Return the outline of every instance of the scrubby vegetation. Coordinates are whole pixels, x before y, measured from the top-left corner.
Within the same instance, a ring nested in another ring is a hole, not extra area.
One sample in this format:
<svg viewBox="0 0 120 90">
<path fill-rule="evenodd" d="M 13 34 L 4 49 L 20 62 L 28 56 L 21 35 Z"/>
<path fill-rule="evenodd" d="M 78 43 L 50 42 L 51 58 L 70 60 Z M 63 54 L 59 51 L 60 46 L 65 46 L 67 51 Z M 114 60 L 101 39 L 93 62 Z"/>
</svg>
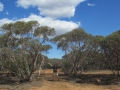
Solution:
<svg viewBox="0 0 120 90">
<path fill-rule="evenodd" d="M 71 31 L 61 35 L 57 36 L 54 37 L 55 33 L 55 29 L 45 26 L 40 26 L 38 22 L 36 21 L 31 21 L 27 22 L 21 21 L 17 21 L 19 22 L 12 23 L 8 23 L 1 26 L 1 32 L 3 33 L 0 37 L 0 71 L 2 75 L 3 73 L 1 72 L 6 72 L 7 74 L 11 73 L 19 78 L 19 81 L 31 81 L 35 71 L 39 69 L 39 75 L 37 76 L 40 76 L 40 72 L 42 69 L 51 68 L 47 63 L 50 62 L 54 64 L 55 63 L 59 64 L 62 63 L 60 67 L 64 72 L 66 75 L 75 76 L 81 75 L 90 70 L 101 70 L 108 69 L 112 71 L 114 76 L 115 74 L 118 78 L 119 77 L 120 69 L 120 30 L 117 31 L 107 36 L 94 36 L 90 34 L 88 34 L 85 30 L 81 28 L 77 28 Z M 60 59 L 50 59 L 46 56 L 45 55 L 52 46 L 44 42 L 52 42 L 56 43 L 58 49 L 62 50 L 65 55 Z"/>
</svg>

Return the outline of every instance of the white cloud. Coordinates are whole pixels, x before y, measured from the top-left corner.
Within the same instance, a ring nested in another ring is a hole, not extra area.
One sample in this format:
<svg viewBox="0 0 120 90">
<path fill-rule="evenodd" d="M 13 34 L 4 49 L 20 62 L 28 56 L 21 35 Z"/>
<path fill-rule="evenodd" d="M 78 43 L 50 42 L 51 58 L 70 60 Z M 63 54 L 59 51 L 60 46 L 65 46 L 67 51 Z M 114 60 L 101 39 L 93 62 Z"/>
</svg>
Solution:
<svg viewBox="0 0 120 90">
<path fill-rule="evenodd" d="M 87 3 L 88 6 L 95 6 L 97 4 L 93 4 Z"/>
<path fill-rule="evenodd" d="M 2 18 L 4 19 L 0 19 L 0 26 L 1 26 L 6 23 L 9 23 L 14 22 L 14 21 L 7 18 Z"/>
<path fill-rule="evenodd" d="M 4 7 L 4 6 L 0 1 L 0 11 L 3 11 Z"/>
<path fill-rule="evenodd" d="M 7 15 L 10 13 L 8 12 L 4 13 Z"/>
<path fill-rule="evenodd" d="M 57 19 L 53 19 L 48 17 L 43 18 L 43 17 L 33 14 L 30 15 L 30 16 L 26 18 L 17 19 L 13 20 L 15 19 L 11 20 L 10 20 L 6 18 L 0 20 L 0 26 L 6 23 L 8 23 L 18 21 L 26 21 L 26 22 L 31 20 L 35 20 L 39 22 L 41 26 L 45 26 L 45 25 L 55 29 L 56 31 L 56 35 L 64 34 L 65 33 L 74 29 L 75 28 L 77 28 L 81 25 L 80 22 L 65 21 L 63 19 L 62 21 Z"/>
<path fill-rule="evenodd" d="M 33 7 L 38 7 L 38 9 L 40 12 L 40 14 L 45 16 L 55 18 L 67 17 L 71 18 L 70 17 L 74 16 L 76 6 L 82 2 L 87 1 L 85 0 L 17 0 L 17 2 L 16 2 L 18 7 L 22 7 L 28 9 L 26 8 Z"/>
</svg>

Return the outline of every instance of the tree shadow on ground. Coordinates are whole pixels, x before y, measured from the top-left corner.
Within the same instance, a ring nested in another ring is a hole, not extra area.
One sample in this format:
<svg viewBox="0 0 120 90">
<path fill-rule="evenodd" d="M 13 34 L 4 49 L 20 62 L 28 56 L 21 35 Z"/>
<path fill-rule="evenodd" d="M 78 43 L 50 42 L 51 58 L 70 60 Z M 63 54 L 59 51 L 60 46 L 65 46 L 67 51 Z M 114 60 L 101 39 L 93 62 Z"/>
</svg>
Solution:
<svg viewBox="0 0 120 90">
<path fill-rule="evenodd" d="M 64 81 L 64 80 L 69 82 L 70 81 L 81 84 L 87 84 L 102 85 L 115 85 L 119 84 L 120 78 L 117 77 L 117 76 L 110 74 L 85 74 L 77 76 L 71 77 L 70 75 L 70 77 L 67 75 L 63 74 L 59 74 L 60 80 L 60 81 Z M 46 77 L 46 80 L 49 81 L 56 81 L 58 80 L 53 80 L 53 78 L 51 75 L 50 77 Z"/>
<path fill-rule="evenodd" d="M 90 74 L 86 74 L 84 75 L 80 75 L 75 78 L 76 79 L 76 83 L 83 84 L 87 83 L 88 84 L 102 85 L 117 85 L 119 83 L 120 79 L 120 78 L 117 77 L 117 76 L 109 74 L 110 75 L 102 74 L 94 74 L 96 75 Z"/>
<path fill-rule="evenodd" d="M 0 84 L 13 84 L 19 81 L 18 77 L 13 73 L 0 72 Z"/>
<path fill-rule="evenodd" d="M 67 76 L 64 74 L 59 74 L 59 80 L 58 79 L 56 76 L 54 78 L 52 74 L 51 74 L 49 75 L 44 76 L 44 79 L 48 81 L 55 82 L 53 81 L 67 81 L 68 80 L 68 76 Z"/>
<path fill-rule="evenodd" d="M 4 77 L 0 77 L 0 84 L 13 84 L 17 82 L 18 82 L 17 77 L 10 77 L 2 76 Z"/>
</svg>

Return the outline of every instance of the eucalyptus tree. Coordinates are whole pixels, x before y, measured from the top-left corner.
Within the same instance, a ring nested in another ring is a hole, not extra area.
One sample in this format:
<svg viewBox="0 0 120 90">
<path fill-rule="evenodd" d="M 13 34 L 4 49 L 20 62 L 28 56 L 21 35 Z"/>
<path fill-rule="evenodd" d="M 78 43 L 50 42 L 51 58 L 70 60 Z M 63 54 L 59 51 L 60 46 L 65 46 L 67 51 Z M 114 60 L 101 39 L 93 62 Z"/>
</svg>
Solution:
<svg viewBox="0 0 120 90">
<path fill-rule="evenodd" d="M 46 53 L 47 50 L 53 48 L 49 45 L 47 45 L 43 44 L 47 41 L 50 41 L 50 37 L 51 39 L 52 37 L 55 33 L 55 32 L 54 28 L 51 28 L 47 26 L 40 26 L 42 27 L 37 27 L 35 31 L 34 30 L 34 35 L 39 42 L 40 48 L 41 48 L 40 52 L 43 51 L 45 51 Z M 40 77 L 40 72 L 42 68 L 45 58 L 42 54 L 42 60 L 39 66 L 39 75 Z"/>
<path fill-rule="evenodd" d="M 119 30 L 115 32 L 105 37 L 106 38 L 102 41 L 101 45 L 102 51 L 103 54 L 104 52 L 103 57 L 105 58 L 104 61 L 109 68 L 113 71 L 113 73 L 114 75 L 116 70 L 117 70 L 117 74 L 119 77 L 120 65 L 120 30 Z"/>
<path fill-rule="evenodd" d="M 66 33 L 62 35 L 56 36 L 53 40 L 56 44 L 57 42 L 58 49 L 60 49 L 65 52 L 65 54 L 64 58 L 67 59 L 68 63 L 69 61 L 69 70 L 68 72 L 72 74 L 74 74 L 72 73 L 76 74 L 78 70 L 77 71 L 78 67 L 80 71 L 80 67 L 82 68 L 84 67 L 83 64 L 85 62 L 86 58 L 86 54 L 84 53 L 87 49 L 89 45 L 89 37 L 90 35 L 86 33 L 84 29 L 80 28 L 77 28 L 75 29 L 70 32 Z M 82 69 L 81 70 L 82 72 Z"/>
<path fill-rule="evenodd" d="M 42 52 L 46 52 L 51 48 L 52 48 L 51 46 L 46 44 L 46 43 L 44 42 L 49 41 L 49 37 L 55 34 L 55 32 L 53 28 L 45 27 L 47 26 L 42 26 L 40 27 L 39 23 L 36 21 L 31 21 L 27 22 L 21 21 L 16 21 L 18 22 L 5 24 L 0 28 L 6 33 L 2 36 L 4 37 L 3 39 L 5 46 L 2 45 L 1 50 L 1 55 L 3 58 L 4 67 L 13 72 L 14 72 L 20 77 L 24 80 L 25 80 L 29 81 L 34 73 L 34 72 L 37 68 L 37 62 L 40 62 L 40 66 L 43 60 L 44 62 L 44 56 L 43 58 Z M 33 34 L 34 32 L 34 37 L 30 37 L 32 36 L 29 34 Z M 39 40 L 38 38 L 39 36 Z"/>
<path fill-rule="evenodd" d="M 90 59 L 91 67 L 88 68 L 91 69 L 89 68 L 95 69 L 101 69 L 105 68 L 104 64 L 105 65 L 103 62 L 103 60 L 101 52 L 101 45 L 100 44 L 104 38 L 103 36 L 97 36 L 99 35 L 95 36 L 92 36 L 92 35 L 89 37 L 90 41 L 89 45 L 88 48 L 89 46 L 88 51 L 88 57 L 90 57 L 91 61 Z M 88 66 L 89 66 L 89 65 L 88 64 Z"/>
</svg>

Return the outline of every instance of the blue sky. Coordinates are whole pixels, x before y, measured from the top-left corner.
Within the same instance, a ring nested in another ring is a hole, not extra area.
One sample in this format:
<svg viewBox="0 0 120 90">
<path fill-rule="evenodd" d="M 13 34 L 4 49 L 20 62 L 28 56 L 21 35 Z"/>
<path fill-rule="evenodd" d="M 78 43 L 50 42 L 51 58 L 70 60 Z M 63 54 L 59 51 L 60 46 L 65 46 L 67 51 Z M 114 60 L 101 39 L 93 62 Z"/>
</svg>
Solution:
<svg viewBox="0 0 120 90">
<path fill-rule="evenodd" d="M 47 25 L 47 26 L 55 28 L 56 32 L 56 35 L 59 35 L 65 33 L 74 29 L 75 28 L 79 27 L 84 28 L 85 31 L 90 34 L 95 35 L 101 35 L 106 36 L 116 31 L 116 30 L 120 30 L 120 0 L 0 0 L 0 26 L 4 24 L 5 23 L 15 22 L 20 20 L 24 21 L 37 20 L 40 24 L 42 26 Z M 49 54 L 46 55 L 50 58 L 61 58 L 63 54 L 61 51 L 56 49 L 57 48 L 55 44 L 52 44 L 53 48 L 54 49 L 49 50 Z"/>
</svg>

